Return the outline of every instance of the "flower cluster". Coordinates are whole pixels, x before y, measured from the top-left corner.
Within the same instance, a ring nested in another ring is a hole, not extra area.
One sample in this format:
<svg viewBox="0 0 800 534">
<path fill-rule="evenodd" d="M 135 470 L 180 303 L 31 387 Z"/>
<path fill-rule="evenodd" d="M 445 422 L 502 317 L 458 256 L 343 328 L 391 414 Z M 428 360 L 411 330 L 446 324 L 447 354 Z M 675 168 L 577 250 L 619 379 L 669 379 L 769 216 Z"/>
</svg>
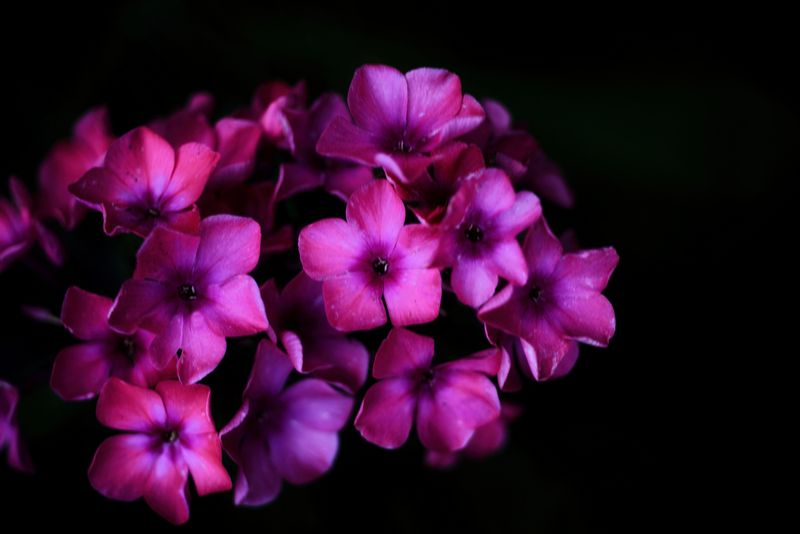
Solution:
<svg viewBox="0 0 800 534">
<path fill-rule="evenodd" d="M 141 238 L 134 270 L 115 295 L 103 296 L 80 287 L 67 288 L 59 321 L 78 341 L 55 355 L 50 387 L 67 402 L 97 398 L 97 420 L 120 433 L 101 442 L 87 473 L 92 486 L 108 498 L 126 501 L 142 498 L 157 513 L 175 524 L 189 520 L 189 477 L 199 495 L 232 490 L 236 505 L 262 505 L 276 499 L 284 482 L 303 485 L 327 473 L 336 458 L 340 433 L 351 421 L 366 441 L 390 450 L 404 445 L 415 428 L 429 465 L 441 468 L 497 452 L 505 442 L 508 424 L 522 415 L 522 406 L 504 398 L 528 380 L 541 381 L 566 375 L 576 363 L 579 343 L 606 347 L 616 328 L 613 307 L 602 294 L 619 259 L 613 248 L 566 251 L 544 219 L 542 202 L 569 209 L 574 199 L 560 172 L 529 133 L 515 124 L 502 104 L 464 94 L 459 77 L 447 70 L 422 68 L 403 73 L 389 66 L 367 65 L 356 70 L 346 98 L 329 92 L 308 104 L 305 85 L 270 82 L 258 88 L 249 107 L 213 121 L 213 97 L 196 93 L 183 108 L 115 138 L 105 108 L 93 109 L 77 122 L 72 138 L 56 145 L 40 168 L 38 194 L 32 198 L 15 178 L 10 181 L 13 203 L 0 199 L 0 271 L 39 244 L 54 264 L 62 262 L 62 247 L 47 225 L 73 231 L 91 211 L 99 212 L 106 235 L 132 234 Z M 241 407 L 221 429 L 212 420 L 212 390 L 202 382 L 236 345 L 250 353 L 251 375 L 243 390 Z M 8 449 L 9 463 L 20 470 L 31 468 L 16 425 L 17 389 L 0 381 L 0 446 Z M 470 311 L 462 328 L 478 331 L 485 341 L 470 354 L 452 354 L 436 328 L 446 303 Z M 233 481 L 222 463 L 223 449 L 238 467 Z M 329 203 L 345 218 L 319 216 Z M 377 329 L 382 342 L 378 345 L 360 332 Z M 434 338 L 414 330 L 427 322 Z"/>
</svg>

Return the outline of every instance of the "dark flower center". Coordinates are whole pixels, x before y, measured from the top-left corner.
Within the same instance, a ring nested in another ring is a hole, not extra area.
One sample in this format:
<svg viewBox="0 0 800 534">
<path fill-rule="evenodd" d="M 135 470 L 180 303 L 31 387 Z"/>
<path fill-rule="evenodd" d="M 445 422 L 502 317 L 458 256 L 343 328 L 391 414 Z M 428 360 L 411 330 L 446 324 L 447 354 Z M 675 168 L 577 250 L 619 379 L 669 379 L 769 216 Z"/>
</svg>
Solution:
<svg viewBox="0 0 800 534">
<path fill-rule="evenodd" d="M 388 261 L 382 258 L 378 258 L 373 261 L 372 266 L 374 272 L 380 276 L 384 276 L 388 273 L 389 267 Z"/>
<path fill-rule="evenodd" d="M 535 303 L 539 301 L 541 297 L 541 289 L 535 285 L 530 287 L 529 294 L 529 299 L 533 302 Z"/>
<path fill-rule="evenodd" d="M 422 379 L 423 383 L 427 385 L 431 385 L 434 379 L 435 374 L 433 369 L 427 369 L 422 375 Z"/>
<path fill-rule="evenodd" d="M 133 360 L 136 354 L 136 344 L 132 337 L 123 337 L 119 342 L 118 347 L 118 351 L 128 358 L 129 360 Z"/>
<path fill-rule="evenodd" d="M 179 297 L 183 300 L 189 301 L 193 301 L 197 299 L 197 294 L 196 289 L 193 285 L 189 284 L 184 284 L 178 287 L 178 291 Z"/>
<path fill-rule="evenodd" d="M 372 170 L 373 177 L 376 179 L 381 179 L 386 178 L 386 176 L 385 172 L 382 167 L 374 167 Z"/>
<path fill-rule="evenodd" d="M 168 430 L 170 431 L 164 431 L 161 436 L 163 441 L 167 443 L 173 443 L 178 440 L 178 435 L 177 431 L 173 430 Z"/>
<path fill-rule="evenodd" d="M 160 217 L 160 212 L 158 209 L 151 207 L 146 210 L 146 215 L 147 215 L 152 218 L 156 218 Z"/>
<path fill-rule="evenodd" d="M 483 238 L 483 233 L 482 229 L 478 226 L 474 224 L 470 224 L 466 229 L 464 233 L 466 238 L 470 241 L 474 243 L 480 242 Z"/>
<path fill-rule="evenodd" d="M 396 143 L 395 150 L 398 152 L 406 153 L 410 153 L 413 151 L 413 147 L 407 142 L 403 139 L 402 139 Z"/>
</svg>

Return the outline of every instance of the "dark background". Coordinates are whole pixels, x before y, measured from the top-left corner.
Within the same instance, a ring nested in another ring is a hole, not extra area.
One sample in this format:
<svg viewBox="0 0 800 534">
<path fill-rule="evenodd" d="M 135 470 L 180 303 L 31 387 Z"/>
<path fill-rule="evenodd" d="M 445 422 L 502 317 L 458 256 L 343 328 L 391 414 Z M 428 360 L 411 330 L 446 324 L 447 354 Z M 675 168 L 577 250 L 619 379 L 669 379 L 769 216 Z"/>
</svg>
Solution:
<svg viewBox="0 0 800 534">
<path fill-rule="evenodd" d="M 671 19 L 634 12 L 580 24 L 574 15 L 527 14 L 494 2 L 477 10 L 400 4 L 383 13 L 312 6 L 277 8 L 228 2 L 132 2 L 92 9 L 42 7 L 6 15 L 1 23 L 4 121 L 0 177 L 17 175 L 33 185 L 38 164 L 55 141 L 68 135 L 74 120 L 92 106 L 107 103 L 117 135 L 182 105 L 190 93 L 201 88 L 215 93 L 221 114 L 246 104 L 255 86 L 268 79 L 307 80 L 312 96 L 328 90 L 345 92 L 355 67 L 368 62 L 388 63 L 405 71 L 418 66 L 441 66 L 460 74 L 466 92 L 501 99 L 563 168 L 577 195 L 577 208 L 569 214 L 545 207 L 561 229 L 574 228 L 583 247 L 615 245 L 622 259 L 607 292 L 617 311 L 618 332 L 607 351 L 585 347 L 575 370 L 565 380 L 529 385 L 517 399 L 527 407 L 502 455 L 441 473 L 423 468 L 418 443 L 390 453 L 363 442 L 351 427 L 343 431 L 340 455 L 331 474 L 304 488 L 286 486 L 278 501 L 261 509 L 234 509 L 230 493 L 193 500 L 189 529 L 217 526 L 281 531 L 334 529 L 411 532 L 447 529 L 515 532 L 654 531 L 669 525 L 736 519 L 748 511 L 734 504 L 753 488 L 744 483 L 745 461 L 733 450 L 748 438 L 757 395 L 752 387 L 787 354 L 772 347 L 774 335 L 759 334 L 769 321 L 770 280 L 781 277 L 780 254 L 792 242 L 778 235 L 788 225 L 798 142 L 797 85 L 789 82 L 796 63 L 791 29 L 748 13 L 739 20 L 687 23 L 688 13 Z M 65 270 L 48 283 L 20 263 L 0 275 L 3 300 L 0 375 L 22 388 L 21 424 L 38 468 L 35 476 L 19 475 L 0 465 L 0 510 L 5 521 L 24 520 L 27 529 L 55 522 L 82 528 L 167 526 L 143 504 L 107 501 L 91 489 L 85 475 L 95 448 L 108 433 L 93 420 L 93 403 L 64 404 L 47 389 L 47 378 L 54 353 L 71 339 L 57 328 L 36 324 L 19 313 L 23 303 L 59 309 L 64 287 L 71 283 L 112 296 L 131 260 L 131 240 L 102 238 L 98 217 L 88 217 L 78 238 L 66 237 L 70 255 Z M 228 401 L 215 397 L 215 419 L 222 426 L 232 414 L 247 371 L 227 358 L 211 384 L 230 393 Z"/>
</svg>

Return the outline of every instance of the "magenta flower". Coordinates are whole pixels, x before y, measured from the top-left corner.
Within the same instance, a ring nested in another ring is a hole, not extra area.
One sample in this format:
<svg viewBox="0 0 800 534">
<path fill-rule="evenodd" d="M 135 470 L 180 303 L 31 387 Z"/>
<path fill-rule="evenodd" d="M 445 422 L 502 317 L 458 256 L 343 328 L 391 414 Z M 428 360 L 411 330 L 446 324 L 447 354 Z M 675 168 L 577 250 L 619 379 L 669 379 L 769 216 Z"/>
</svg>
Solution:
<svg viewBox="0 0 800 534">
<path fill-rule="evenodd" d="M 440 222 L 445 213 L 449 201 L 455 195 L 463 181 L 481 172 L 484 168 L 484 156 L 477 146 L 456 142 L 452 142 L 442 147 L 433 153 L 434 161 L 428 170 L 407 184 L 401 183 L 396 184 L 398 192 L 403 200 L 407 202 L 408 206 L 421 221 L 430 224 L 434 224 Z"/>
<path fill-rule="evenodd" d="M 187 106 L 166 118 L 153 122 L 150 126 L 153 131 L 164 138 L 177 150 L 184 144 L 199 143 L 220 154 L 219 160 L 207 182 L 206 188 L 210 190 L 225 188 L 240 184 L 247 180 L 253 172 L 256 153 L 261 136 L 261 129 L 257 123 L 243 118 L 226 117 L 218 121 L 213 128 L 209 125 L 208 117 L 213 101 L 209 95 L 199 93 L 191 97 Z"/>
<path fill-rule="evenodd" d="M 615 330 L 615 316 L 611 303 L 601 294 L 620 258 L 612 247 L 564 254 L 562 246 L 543 219 L 533 226 L 526 237 L 523 248 L 529 271 L 528 279 L 520 286 L 507 286 L 490 299 L 480 310 L 478 315 L 487 325 L 519 337 L 530 345 L 533 353 L 525 357 L 532 371 L 536 367 L 539 377 L 551 375 L 568 355 L 575 341 L 601 346 L 607 345 Z"/>
<path fill-rule="evenodd" d="M 230 490 L 232 482 L 221 461 L 222 451 L 220 440 L 211 417 L 210 404 L 210 389 L 202 385 L 184 385 L 174 381 L 160 382 L 154 391 L 131 385 L 112 377 L 102 388 L 97 405 L 97 418 L 103 425 L 127 433 L 110 437 L 101 444 L 95 454 L 88 473 L 91 485 L 106 498 L 125 501 L 132 501 L 143 497 L 149 506 L 157 513 L 174 524 L 185 523 L 189 517 L 186 489 L 190 472 L 199 496 Z"/>
<path fill-rule="evenodd" d="M 400 326 L 430 322 L 438 315 L 441 298 L 441 277 L 439 271 L 430 267 L 437 245 L 436 233 L 429 228 L 419 225 L 404 226 L 405 208 L 391 184 L 384 180 L 377 180 L 367 184 L 353 194 L 347 202 L 346 221 L 339 219 L 325 219 L 311 224 L 301 231 L 298 243 L 300 257 L 305 271 L 313 280 L 323 281 L 323 296 L 328 320 L 337 330 L 348 331 L 371 329 L 386 323 L 383 298 L 393 325 Z"/>
<path fill-rule="evenodd" d="M 371 168 L 361 165 L 356 165 L 338 159 L 321 157 L 316 150 L 316 145 L 323 132 L 332 121 L 338 117 L 349 119 L 347 109 L 341 97 L 330 92 L 319 97 L 308 110 L 288 109 L 283 111 L 288 131 L 288 138 L 292 154 L 296 161 L 282 164 L 278 183 L 278 201 L 299 192 L 321 187 L 346 201 L 352 193 L 364 184 L 374 179 Z"/>
<path fill-rule="evenodd" d="M 0 379 L 0 452 L 6 449 L 7 462 L 13 468 L 22 472 L 33 472 L 33 464 L 27 450 L 22 441 L 17 422 L 17 409 L 19 398 L 19 394 L 16 387 Z"/>
<path fill-rule="evenodd" d="M 305 106 L 307 94 L 305 82 L 301 81 L 292 86 L 281 81 L 270 81 L 262 84 L 256 90 L 249 109 L 239 115 L 257 122 L 261 125 L 264 138 L 271 144 L 283 148 L 289 148 L 284 111 L 288 109 L 299 109 Z"/>
<path fill-rule="evenodd" d="M 13 204 L 4 198 L 0 198 L 0 273 L 17 259 L 25 254 L 37 241 L 47 257 L 52 263 L 59 265 L 62 261 L 62 250 L 59 241 L 41 223 L 32 217 L 32 202 L 28 193 L 23 184 L 17 178 L 13 177 L 9 179 L 9 186 L 13 200 Z"/>
<path fill-rule="evenodd" d="M 455 452 L 444 453 L 433 451 L 426 451 L 425 463 L 431 467 L 445 469 L 454 466 L 461 458 L 476 459 L 483 459 L 498 453 L 503 447 L 507 441 L 509 424 L 521 415 L 522 410 L 521 406 L 506 402 L 501 402 L 501 415 L 490 422 L 478 428 L 463 449 Z"/>
<path fill-rule="evenodd" d="M 196 232 L 199 221 L 199 214 L 195 203 L 202 193 L 208 179 L 220 156 L 202 144 L 189 142 L 175 151 L 167 141 L 147 128 L 140 127 L 122 136 L 109 147 L 103 166 L 92 169 L 79 180 L 69 186 L 69 190 L 84 203 L 103 213 L 105 232 L 109 235 L 126 232 L 146 237 L 158 223 L 181 231 Z"/>
<path fill-rule="evenodd" d="M 438 262 L 442 265 L 452 267 L 451 285 L 460 301 L 473 307 L 478 307 L 489 299 L 495 292 L 499 275 L 515 285 L 524 284 L 528 274 L 527 266 L 516 236 L 541 216 L 541 208 L 538 198 L 530 192 L 515 193 L 511 182 L 503 172 L 497 169 L 488 169 L 472 179 L 465 181 L 451 202 L 441 224 L 442 230 L 441 245 Z"/>
<path fill-rule="evenodd" d="M 352 121 L 342 117 L 336 118 L 324 132 L 317 146 L 319 153 L 326 156 L 343 158 L 366 165 L 383 167 L 390 178 L 403 182 L 413 180 L 426 169 L 432 161 L 431 153 L 443 144 L 476 128 L 484 118 L 484 113 L 479 103 L 470 95 L 463 95 L 459 77 L 443 69 L 421 68 L 403 73 L 391 67 L 382 65 L 365 65 L 356 70 L 348 92 L 348 105 Z"/>
<path fill-rule="evenodd" d="M 137 264 L 132 278 L 123 284 L 110 312 L 109 325 L 123 333 L 131 334 L 141 327 L 157 334 L 150 348 L 158 366 L 165 366 L 177 356 L 179 379 L 185 383 L 193 383 L 203 378 L 217 366 L 226 351 L 226 337 L 251 335 L 268 329 L 267 319 L 257 284 L 247 273 L 254 269 L 259 259 L 260 245 L 259 225 L 251 219 L 225 215 L 216 215 L 202 220 L 199 236 L 180 233 L 164 227 L 157 227 L 143 243 L 137 255 Z"/>
<path fill-rule="evenodd" d="M 39 192 L 39 200 L 38 211 L 42 216 L 57 219 L 66 229 L 71 230 L 85 215 L 86 209 L 67 188 L 94 167 L 102 165 L 106 152 L 114 139 L 111 133 L 106 108 L 100 107 L 91 110 L 81 117 L 75 125 L 71 139 L 60 142 L 54 146 L 40 167 L 38 176 Z"/>
<path fill-rule="evenodd" d="M 400 328 L 394 328 L 378 349 L 372 371 L 373 377 L 379 380 L 366 393 L 354 424 L 366 440 L 385 448 L 394 449 L 406 442 L 415 419 L 419 439 L 426 448 L 439 452 L 452 452 L 463 448 L 478 428 L 489 423 L 500 415 L 500 404 L 496 388 L 486 375 L 496 375 L 498 353 L 496 349 L 489 349 L 465 358 L 430 367 L 434 352 L 434 339 Z"/>
<path fill-rule="evenodd" d="M 353 393 L 361 387 L 366 379 L 369 362 L 369 353 L 361 343 L 346 336 L 332 327 L 326 317 L 322 293 L 322 284 L 311 279 L 302 271 L 293 278 L 279 294 L 275 280 L 270 280 L 262 286 L 261 293 L 268 315 L 270 326 L 270 336 L 275 343 L 279 340 L 297 372 L 307 373 L 335 384 Z"/>
<path fill-rule="evenodd" d="M 530 343 L 521 338 L 487 326 L 486 330 L 488 339 L 502 352 L 497 376 L 498 384 L 502 391 L 519 391 L 522 386 L 521 374 L 527 378 L 538 381 L 543 381 L 562 377 L 567 375 L 573 368 L 577 361 L 579 354 L 579 347 L 576 341 L 570 340 L 566 354 L 559 360 L 550 359 L 537 352 Z"/>
<path fill-rule="evenodd" d="M 352 398 L 336 390 L 322 380 L 305 379 L 286 387 L 286 381 L 292 369 L 289 359 L 268 340 L 262 340 L 258 348 L 252 373 L 244 393 L 244 402 L 239 411 L 221 432 L 224 448 L 239 466 L 236 482 L 234 499 L 237 505 L 263 505 L 275 499 L 280 491 L 283 479 L 295 484 L 304 484 L 320 477 L 331 468 L 338 449 L 338 432 L 346 423 L 353 406 Z"/>
<path fill-rule="evenodd" d="M 68 347 L 59 352 L 54 363 L 50 383 L 53 390 L 64 400 L 83 400 L 95 397 L 109 378 L 115 376 L 131 384 L 143 387 L 153 387 L 159 382 L 177 377 L 174 363 L 163 369 L 157 368 L 150 354 L 149 348 L 154 336 L 149 332 L 139 329 L 129 335 L 121 334 L 111 329 L 108 324 L 108 315 L 112 305 L 111 299 L 85 291 L 76 287 L 70 287 L 65 296 L 61 314 L 62 323 L 74 336 L 86 342 Z"/>
</svg>

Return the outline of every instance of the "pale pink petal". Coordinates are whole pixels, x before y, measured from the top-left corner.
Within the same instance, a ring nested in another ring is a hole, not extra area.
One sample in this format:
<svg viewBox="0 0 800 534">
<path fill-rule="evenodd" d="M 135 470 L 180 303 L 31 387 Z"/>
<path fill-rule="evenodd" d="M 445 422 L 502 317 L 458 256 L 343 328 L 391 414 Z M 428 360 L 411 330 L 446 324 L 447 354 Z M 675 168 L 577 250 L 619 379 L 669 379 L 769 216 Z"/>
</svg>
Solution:
<svg viewBox="0 0 800 534">
<path fill-rule="evenodd" d="M 607 346 L 615 331 L 616 326 L 614 309 L 608 299 L 596 291 L 575 286 L 567 288 L 561 288 L 557 290 L 558 311 L 555 315 L 565 334 L 584 343 L 599 346 Z"/>
<path fill-rule="evenodd" d="M 185 234 L 165 227 L 156 227 L 145 240 L 137 253 L 137 259 L 134 277 L 140 279 L 149 279 L 164 282 L 168 281 L 179 273 L 185 276 L 191 273 L 200 239 L 194 235 Z"/>
<path fill-rule="evenodd" d="M 511 208 L 503 211 L 496 219 L 495 231 L 504 235 L 515 236 L 527 228 L 541 216 L 541 207 L 539 199 L 533 193 L 527 192 L 521 192 L 516 194 L 516 198 Z"/>
<path fill-rule="evenodd" d="M 475 98 L 470 95 L 464 95 L 461 104 L 461 108 L 458 114 L 438 131 L 436 137 L 440 143 L 457 138 L 473 130 L 479 126 L 484 119 L 485 115 L 484 111 L 480 104 Z"/>
<path fill-rule="evenodd" d="M 598 291 L 604 290 L 608 283 L 610 277 L 619 262 L 619 257 L 614 248 L 608 246 L 607 248 L 587 250 L 564 255 L 554 273 L 554 277 L 563 280 L 562 284 L 578 285 Z"/>
</svg>

